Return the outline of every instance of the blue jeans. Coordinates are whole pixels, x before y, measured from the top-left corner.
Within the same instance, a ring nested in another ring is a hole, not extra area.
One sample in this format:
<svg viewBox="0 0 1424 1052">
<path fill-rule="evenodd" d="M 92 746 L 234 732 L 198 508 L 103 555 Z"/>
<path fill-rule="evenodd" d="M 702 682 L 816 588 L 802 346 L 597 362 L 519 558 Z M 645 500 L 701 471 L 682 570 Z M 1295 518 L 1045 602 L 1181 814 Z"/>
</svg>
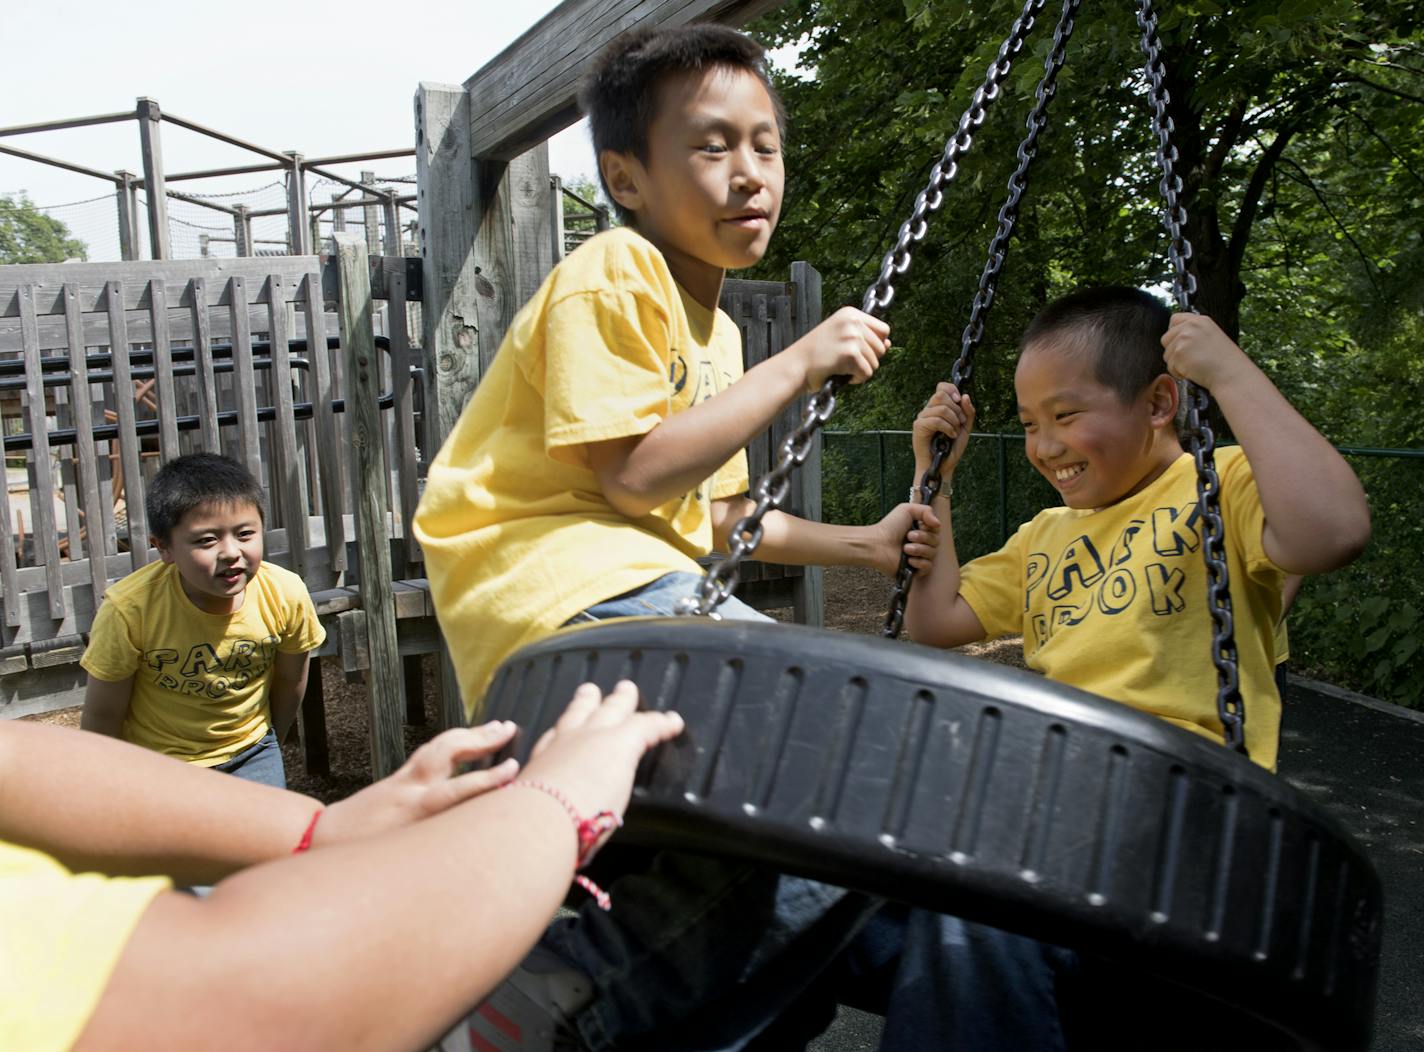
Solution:
<svg viewBox="0 0 1424 1052">
<path fill-rule="evenodd" d="M 780 1052 L 805 1047 L 832 1019 L 838 1002 L 850 1003 L 887 1016 L 880 1049 L 908 1052 L 929 1049 L 1057 1051 L 1064 1047 L 1053 997 L 1057 972 L 1074 964 L 1069 951 L 927 911 L 891 904 L 871 896 L 742 863 L 664 850 L 646 870 L 613 882 L 614 910 L 606 913 L 587 902 L 576 917 L 554 922 L 543 944 L 579 967 L 594 982 L 595 998 L 576 1020 L 583 1042 L 596 1052 L 608 1049 Z M 575 615 L 570 625 L 627 616 L 672 615 L 678 598 L 692 594 L 700 577 L 676 572 Z M 718 608 L 727 619 L 770 620 L 734 598 Z"/>
<path fill-rule="evenodd" d="M 244 780 L 286 789 L 285 771 L 281 749 L 273 729 L 269 727 L 265 735 L 259 740 L 221 764 L 215 765 L 212 769 L 233 775 Z"/>
</svg>

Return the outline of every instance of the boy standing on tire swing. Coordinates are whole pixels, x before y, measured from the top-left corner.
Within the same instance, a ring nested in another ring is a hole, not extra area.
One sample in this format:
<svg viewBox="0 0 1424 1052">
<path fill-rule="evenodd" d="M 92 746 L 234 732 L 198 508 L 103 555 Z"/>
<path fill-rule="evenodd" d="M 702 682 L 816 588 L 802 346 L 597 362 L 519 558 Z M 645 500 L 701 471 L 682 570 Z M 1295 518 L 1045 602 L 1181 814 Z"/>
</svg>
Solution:
<svg viewBox="0 0 1424 1052">
<path fill-rule="evenodd" d="M 913 426 L 917 481 L 929 467 L 935 432 L 954 440 L 932 508 L 948 537 L 907 602 L 905 628 L 914 641 L 947 648 L 1021 633 L 1026 664 L 1055 680 L 1118 701 L 1219 742 L 1225 734 L 1218 716 L 1195 463 L 1178 438 L 1179 378 L 1209 389 L 1241 447 L 1217 450 L 1216 462 L 1249 756 L 1274 771 L 1282 708 L 1275 682 L 1276 640 L 1285 576 L 1328 572 L 1352 561 L 1369 541 L 1370 515 L 1362 485 L 1344 459 L 1209 317 L 1172 311 L 1145 291 L 1114 287 L 1085 290 L 1051 303 L 1031 322 L 1021 341 L 1015 387 L 1027 458 L 1060 494 L 1064 506 L 1044 510 L 1019 529 L 1000 550 L 960 566 L 952 538 L 950 484 L 974 423 L 973 403 L 950 383 L 941 383 Z M 961 928 L 972 929 L 971 940 L 999 942 L 999 959 L 1015 961 L 1014 986 L 1045 991 L 1040 1003 L 1051 1010 L 1058 979 L 1081 969 L 1074 953 L 950 918 L 939 918 L 942 945 L 964 945 Z M 953 998 L 922 1004 L 920 1024 L 963 1037 L 974 1048 L 1062 1047 L 1043 1036 L 1058 1020 L 1004 1014 L 993 1030 L 964 1035 L 952 1018 L 957 1003 Z M 1100 990 L 1113 1001 L 1096 1013 L 1073 995 L 1072 1015 L 1117 1020 L 1118 1035 L 1134 1032 L 1120 1017 L 1125 1005 L 1148 1013 L 1161 984 L 1128 993 L 1133 977 L 1115 973 L 1110 982 L 1074 984 L 1088 998 Z M 1153 1048 L 1224 1048 L 1209 1016 L 1176 1011 L 1172 1039 L 1154 1038 Z"/>
<path fill-rule="evenodd" d="M 762 258 L 779 216 L 783 188 L 782 117 L 758 44 L 734 30 L 704 25 L 670 30 L 636 30 L 617 38 L 598 58 L 582 90 L 604 187 L 627 225 L 591 239 L 560 264 L 515 319 L 493 363 L 432 466 L 415 524 L 441 626 L 471 713 L 500 659 L 565 624 L 634 615 L 673 614 L 676 601 L 692 595 L 701 574 L 696 558 L 726 544 L 732 525 L 750 510 L 745 445 L 794 399 L 840 373 L 860 383 L 872 375 L 889 346 L 887 324 L 851 307 L 843 308 L 793 345 L 743 375 L 739 331 L 717 305 L 726 270 L 749 267 Z M 558 952 L 531 959 L 490 1005 L 521 1028 L 523 1049 L 647 1042 L 659 1049 L 737 1047 L 761 1030 L 848 941 L 877 904 L 858 894 L 715 860 L 664 853 L 652 873 L 627 878 L 628 893 L 611 916 L 590 908 L 544 940 Z M 893 574 L 902 547 L 924 569 L 937 541 L 933 513 L 913 532 L 910 505 L 901 505 L 873 527 L 841 527 L 769 512 L 759 557 L 785 563 L 867 565 Z M 719 609 L 723 617 L 761 617 L 733 598 Z"/>
</svg>

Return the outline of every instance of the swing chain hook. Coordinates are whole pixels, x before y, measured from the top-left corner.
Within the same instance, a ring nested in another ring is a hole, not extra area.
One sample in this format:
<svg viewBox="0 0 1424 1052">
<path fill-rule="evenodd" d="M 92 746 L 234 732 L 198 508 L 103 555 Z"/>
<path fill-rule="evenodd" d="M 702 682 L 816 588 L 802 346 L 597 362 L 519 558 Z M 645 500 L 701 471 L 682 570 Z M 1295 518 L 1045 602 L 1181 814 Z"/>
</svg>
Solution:
<svg viewBox="0 0 1424 1052">
<path fill-rule="evenodd" d="M 973 132 L 983 123 L 1046 0 L 1027 0 L 987 70 L 984 82 L 977 90 L 930 174 L 928 185 L 917 195 L 911 216 L 901 225 L 894 246 L 885 254 L 878 277 L 863 296 L 862 311 L 880 318 L 896 296 L 890 279 L 909 270 L 912 245 L 922 240 L 928 229 L 928 217 L 943 204 L 943 191 L 957 176 L 959 159 L 973 147 Z M 694 594 L 677 601 L 676 613 L 708 616 L 732 594 L 738 582 L 741 562 L 752 555 L 763 538 L 762 520 L 767 512 L 779 506 L 789 491 L 789 474 L 809 456 L 817 433 L 835 411 L 838 395 L 850 381 L 847 376 L 832 376 L 808 400 L 799 425 L 780 443 L 778 464 L 756 484 L 754 509 L 732 527 L 728 554 L 715 562 L 705 573 Z"/>
<path fill-rule="evenodd" d="M 1217 709 L 1227 747 L 1248 756 L 1244 738 L 1245 710 L 1239 687 L 1239 675 L 1223 521 L 1220 508 L 1220 480 L 1214 464 L 1215 436 L 1208 415 L 1211 403 L 1210 393 L 1192 382 L 1185 383 L 1188 443 L 1196 466 L 1198 485 L 1197 513 L 1203 528 L 1202 548 L 1208 582 L 1208 605 L 1213 624 L 1211 652 L 1218 679 Z M 1163 220 L 1169 236 L 1168 254 L 1172 268 L 1173 292 L 1180 310 L 1195 313 L 1191 301 L 1197 290 L 1196 277 L 1187 269 L 1193 250 L 1183 230 L 1188 218 L 1179 198 L 1183 184 L 1174 167 L 1179 155 L 1170 138 L 1175 125 L 1168 113 L 1170 98 L 1157 28 L 1158 22 L 1151 0 L 1138 0 L 1137 17 L 1150 91 L 1153 131 L 1156 138 L 1156 159 L 1162 174 L 1159 186 L 1165 205 Z"/>
<path fill-rule="evenodd" d="M 951 369 L 951 381 L 966 394 L 972 379 L 973 357 L 985 333 L 985 320 L 994 302 L 998 277 L 1006 259 L 1031 164 L 1037 156 L 1038 140 L 1048 123 L 1047 110 L 1057 91 L 1057 78 L 1064 62 L 1081 0 L 1064 0 L 1049 54 L 1044 59 L 1044 72 L 1035 90 L 1035 104 L 1024 122 L 1028 132 L 1017 148 L 1018 163 L 1007 183 L 1008 193 L 998 213 L 998 222 L 972 303 L 969 320 L 962 334 L 960 354 Z M 902 549 L 881 634 L 886 638 L 897 638 L 902 630 L 905 609 L 916 572 Z M 954 443 L 943 434 L 936 433 L 931 443 L 932 460 L 918 487 L 922 503 L 928 506 L 942 487 L 941 471 Z M 918 519 L 911 528 L 921 528 Z"/>
</svg>

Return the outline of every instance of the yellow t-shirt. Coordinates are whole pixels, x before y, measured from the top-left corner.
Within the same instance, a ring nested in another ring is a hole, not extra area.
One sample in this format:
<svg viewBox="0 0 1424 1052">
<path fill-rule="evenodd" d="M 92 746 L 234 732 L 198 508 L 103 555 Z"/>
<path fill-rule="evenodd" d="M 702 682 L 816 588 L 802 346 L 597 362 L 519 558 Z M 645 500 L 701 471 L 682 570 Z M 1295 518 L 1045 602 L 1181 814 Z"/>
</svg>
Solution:
<svg viewBox="0 0 1424 1052">
<path fill-rule="evenodd" d="M 1097 510 L 1047 509 L 1022 526 L 1003 548 L 964 566 L 960 591 L 991 637 L 1023 633 L 1025 662 L 1050 678 L 1132 706 L 1219 741 L 1223 734 L 1216 710 L 1216 675 L 1210 648 L 1212 634 L 1192 457 L 1185 453 L 1145 490 L 1112 506 Z M 1245 704 L 1247 745 L 1253 761 L 1273 770 L 1276 762 L 1281 707 L 1273 676 L 1283 574 L 1263 550 L 1264 516 L 1249 462 L 1237 447 L 1216 454 L 1242 694 Z"/>
<path fill-rule="evenodd" d="M 45 853 L 0 841 L 0 1048 L 28 1052 L 62 1052 L 72 1047 L 91 1017 L 121 953 L 140 918 L 155 896 L 172 887 L 167 877 L 111 878 L 92 873 L 75 874 Z"/>
<path fill-rule="evenodd" d="M 630 228 L 598 234 L 559 264 L 516 317 L 492 364 L 430 468 L 413 527 L 424 554 L 432 594 L 469 714 L 473 714 L 497 663 L 517 648 L 552 631 L 579 611 L 674 571 L 699 571 L 695 559 L 711 550 L 710 500 L 741 494 L 748 487 L 745 453 L 739 450 L 703 485 L 631 521 L 608 504 L 588 461 L 584 443 L 645 434 L 666 418 L 724 390 L 742 375 L 741 334 L 725 312 L 704 308 L 677 285 L 659 250 Z"/>
<path fill-rule="evenodd" d="M 267 694 L 276 653 L 302 653 L 320 646 L 326 637 L 304 582 L 293 572 L 264 561 L 246 588 L 242 608 L 234 614 L 211 614 L 197 608 L 184 592 L 175 566 L 157 561 L 129 575 L 108 590 L 95 617 L 81 666 L 92 676 L 113 683 L 135 674 L 129 711 L 122 728 L 123 739 L 200 766 L 219 765 L 260 739 L 271 724 Z"/>
</svg>

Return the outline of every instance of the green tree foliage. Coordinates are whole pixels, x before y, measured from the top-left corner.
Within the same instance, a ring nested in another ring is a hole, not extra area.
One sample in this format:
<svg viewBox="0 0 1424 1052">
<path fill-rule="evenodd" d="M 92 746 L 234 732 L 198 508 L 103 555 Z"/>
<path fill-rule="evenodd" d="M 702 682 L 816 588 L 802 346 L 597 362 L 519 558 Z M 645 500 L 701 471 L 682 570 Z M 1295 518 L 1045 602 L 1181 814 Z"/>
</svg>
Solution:
<svg viewBox="0 0 1424 1052">
<path fill-rule="evenodd" d="M 1424 33 L 1410 0 L 1162 0 L 1157 4 L 1198 294 L 1194 304 L 1234 334 L 1298 407 L 1336 443 L 1364 446 L 1424 447 L 1424 351 Z M 1023 3 L 1018 0 L 908 0 L 887 10 L 884 0 L 791 0 L 751 28 L 769 46 L 800 45 L 800 71 L 779 77 L 790 118 L 784 219 L 760 275 L 783 275 L 792 259 L 810 259 L 825 275 L 825 304 L 858 303 Z M 1015 430 L 1012 369 L 1017 333 L 1044 302 L 1075 287 L 1112 282 L 1166 288 L 1169 271 L 1134 3 L 1087 0 L 1082 7 L 974 372 L 982 429 Z M 843 428 L 904 428 L 954 359 L 1060 6 L 1050 2 L 915 254 L 889 315 L 897 348 L 873 383 L 849 392 L 836 424 Z M 1424 550 L 1421 463 L 1355 461 L 1371 492 L 1376 524 L 1373 551 L 1347 575 L 1308 585 L 1302 611 L 1316 607 L 1296 653 L 1378 695 L 1417 699 L 1424 676 L 1423 628 L 1398 566 L 1415 564 Z"/>
<path fill-rule="evenodd" d="M 87 259 L 87 246 L 80 240 L 71 237 L 65 224 L 42 213 L 22 193 L 17 197 L 13 195 L 0 195 L 0 264 L 13 264 L 59 262 L 71 259 Z"/>
</svg>

